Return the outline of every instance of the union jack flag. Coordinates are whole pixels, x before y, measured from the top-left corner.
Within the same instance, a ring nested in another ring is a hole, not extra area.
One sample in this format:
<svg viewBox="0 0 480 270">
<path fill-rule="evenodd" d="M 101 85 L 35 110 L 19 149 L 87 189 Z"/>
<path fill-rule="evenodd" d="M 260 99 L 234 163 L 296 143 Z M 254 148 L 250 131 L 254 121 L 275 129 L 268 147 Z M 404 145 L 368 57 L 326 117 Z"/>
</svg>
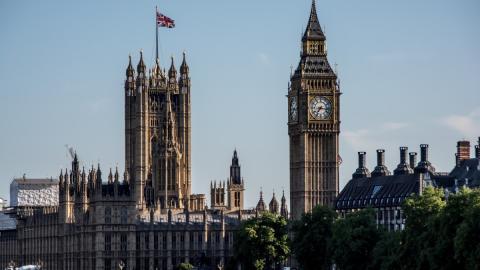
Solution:
<svg viewBox="0 0 480 270">
<path fill-rule="evenodd" d="M 173 28 L 175 27 L 175 23 L 174 20 L 162 14 L 157 11 L 156 22 L 157 20 L 157 26 L 162 27 Z"/>
</svg>

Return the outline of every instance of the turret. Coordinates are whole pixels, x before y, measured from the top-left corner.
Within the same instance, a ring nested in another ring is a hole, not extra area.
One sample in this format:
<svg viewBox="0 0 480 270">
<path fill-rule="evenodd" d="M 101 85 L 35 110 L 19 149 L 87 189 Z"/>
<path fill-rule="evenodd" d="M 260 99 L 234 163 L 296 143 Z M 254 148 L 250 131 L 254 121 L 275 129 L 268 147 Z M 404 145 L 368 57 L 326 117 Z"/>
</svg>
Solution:
<svg viewBox="0 0 480 270">
<path fill-rule="evenodd" d="M 64 184 L 64 179 L 63 170 L 62 168 L 59 176 L 59 190 L 61 194 L 63 192 Z"/>
<path fill-rule="evenodd" d="M 129 96 L 133 95 L 134 91 L 134 79 L 135 73 L 134 69 L 132 65 L 131 59 L 131 55 L 129 55 L 129 63 L 126 70 L 126 74 L 125 89 L 127 96 Z"/>
<path fill-rule="evenodd" d="M 180 73 L 183 74 L 188 74 L 189 72 L 189 67 L 186 61 L 186 54 L 187 53 L 183 52 L 183 59 L 180 69 Z"/>
<path fill-rule="evenodd" d="M 370 173 L 367 167 L 366 166 L 366 152 L 358 152 L 358 167 L 351 177 L 354 179 L 361 178 L 370 177 Z"/>
<path fill-rule="evenodd" d="M 230 180 L 232 183 L 233 184 L 241 184 L 241 175 L 239 161 L 236 149 L 235 149 L 233 154 L 232 161 L 230 168 Z"/>
<path fill-rule="evenodd" d="M 373 172 L 372 170 L 371 176 L 374 177 L 385 176 L 390 175 L 390 171 L 388 169 L 385 164 L 385 150 L 383 149 L 378 149 L 377 152 L 377 165 L 374 170 Z"/>
<path fill-rule="evenodd" d="M 279 212 L 279 204 L 275 196 L 275 192 L 273 192 L 273 195 L 271 200 L 269 204 L 269 210 L 271 213 L 278 214 Z"/>
<path fill-rule="evenodd" d="M 114 177 L 114 183 L 119 184 L 119 178 L 118 167 L 116 167 Z"/>
<path fill-rule="evenodd" d="M 95 182 L 96 188 L 101 190 L 102 182 L 101 173 L 100 164 L 97 165 L 96 177 Z"/>
<path fill-rule="evenodd" d="M 108 177 L 108 184 L 112 184 L 113 182 L 113 176 L 111 168 L 110 167 L 110 171 Z"/>
<path fill-rule="evenodd" d="M 138 77 L 136 78 L 143 79 L 146 77 L 146 66 L 143 59 L 143 51 L 140 51 L 140 58 L 139 62 L 137 66 L 137 69 Z"/>
<path fill-rule="evenodd" d="M 177 71 L 174 64 L 174 59 L 172 55 L 171 60 L 171 65 L 168 72 L 169 81 L 169 85 L 176 84 Z"/>
<path fill-rule="evenodd" d="M 266 206 L 263 199 L 263 193 L 264 192 L 260 191 L 260 197 L 256 207 L 256 210 L 259 212 L 264 212 L 266 210 Z"/>
<path fill-rule="evenodd" d="M 408 147 L 400 147 L 400 162 L 397 167 L 394 171 L 394 175 L 398 175 L 409 174 L 413 173 L 413 170 L 411 169 L 409 164 L 407 163 Z"/>
</svg>

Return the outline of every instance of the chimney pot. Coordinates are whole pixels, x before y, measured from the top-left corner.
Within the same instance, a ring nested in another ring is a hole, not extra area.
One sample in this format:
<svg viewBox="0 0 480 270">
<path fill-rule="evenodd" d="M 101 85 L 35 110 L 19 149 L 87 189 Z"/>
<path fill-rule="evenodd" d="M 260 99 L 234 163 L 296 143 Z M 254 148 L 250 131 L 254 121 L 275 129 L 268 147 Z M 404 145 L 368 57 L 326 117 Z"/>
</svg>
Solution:
<svg viewBox="0 0 480 270">
<path fill-rule="evenodd" d="M 458 161 L 457 165 L 459 166 L 464 160 L 470 159 L 470 141 L 462 140 L 464 141 L 458 141 L 457 144 L 457 153 Z"/>
<path fill-rule="evenodd" d="M 407 156 L 408 147 L 400 147 L 400 164 L 406 164 Z"/>
<path fill-rule="evenodd" d="M 417 161 L 417 153 L 415 152 L 410 152 L 409 154 L 409 158 L 410 168 L 413 169 L 415 168 Z"/>
<path fill-rule="evenodd" d="M 378 149 L 377 152 L 377 165 L 380 166 L 384 166 L 385 162 L 385 150 L 383 149 Z"/>
<path fill-rule="evenodd" d="M 366 152 L 358 152 L 358 160 L 359 164 L 358 167 L 360 168 L 364 168 L 366 165 L 366 159 L 365 161 L 366 156 Z"/>
<path fill-rule="evenodd" d="M 421 162 L 425 162 L 428 161 L 428 151 L 429 145 L 427 144 L 422 144 L 420 145 L 421 151 Z"/>
</svg>

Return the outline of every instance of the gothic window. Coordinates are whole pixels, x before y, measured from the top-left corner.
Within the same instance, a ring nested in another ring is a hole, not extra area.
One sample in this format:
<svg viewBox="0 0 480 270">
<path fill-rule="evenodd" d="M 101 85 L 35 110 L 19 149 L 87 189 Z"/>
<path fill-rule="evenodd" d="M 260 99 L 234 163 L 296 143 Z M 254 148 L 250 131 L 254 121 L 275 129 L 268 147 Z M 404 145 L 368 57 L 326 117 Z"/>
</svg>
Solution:
<svg viewBox="0 0 480 270">
<path fill-rule="evenodd" d="M 106 233 L 105 236 L 105 240 L 104 247 L 105 251 L 111 251 L 111 235 L 110 233 Z"/>
<path fill-rule="evenodd" d="M 234 203 L 235 207 L 240 207 L 240 192 L 235 192 L 234 195 Z"/>
<path fill-rule="evenodd" d="M 184 247 L 185 238 L 183 232 L 180 236 L 180 246 L 182 250 Z"/>
<path fill-rule="evenodd" d="M 126 224 L 128 221 L 128 215 L 127 208 L 123 208 L 125 207 L 121 208 L 121 217 L 120 215 L 121 222 L 122 224 Z"/>
<path fill-rule="evenodd" d="M 158 235 L 156 232 L 154 235 L 154 249 L 157 250 L 158 250 Z"/>
<path fill-rule="evenodd" d="M 175 249 L 177 245 L 176 240 L 177 240 L 176 237 L 176 233 L 172 233 L 172 248 Z"/>
<path fill-rule="evenodd" d="M 111 270 L 111 259 L 106 258 L 104 262 L 104 269 L 107 270 Z"/>
<path fill-rule="evenodd" d="M 122 233 L 120 237 L 120 250 L 125 251 L 127 250 L 127 235 L 126 233 Z"/>
<path fill-rule="evenodd" d="M 106 207 L 105 210 L 105 222 L 106 224 L 110 224 L 111 222 L 112 211 L 110 207 Z"/>
<path fill-rule="evenodd" d="M 149 248 L 149 238 L 148 231 L 145 235 L 145 241 L 144 246 L 145 244 L 145 250 L 148 250 Z"/>
</svg>

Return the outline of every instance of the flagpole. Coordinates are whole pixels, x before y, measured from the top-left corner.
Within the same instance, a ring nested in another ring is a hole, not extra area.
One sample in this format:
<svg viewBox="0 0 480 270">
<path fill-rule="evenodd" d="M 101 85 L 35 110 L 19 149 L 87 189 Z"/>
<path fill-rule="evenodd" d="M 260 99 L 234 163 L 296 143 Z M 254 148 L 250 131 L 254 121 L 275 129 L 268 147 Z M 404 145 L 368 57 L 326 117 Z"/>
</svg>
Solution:
<svg viewBox="0 0 480 270">
<path fill-rule="evenodd" d="M 156 36 L 156 60 L 158 60 L 158 23 L 157 18 L 158 10 L 156 5 L 155 20 Z"/>
</svg>

